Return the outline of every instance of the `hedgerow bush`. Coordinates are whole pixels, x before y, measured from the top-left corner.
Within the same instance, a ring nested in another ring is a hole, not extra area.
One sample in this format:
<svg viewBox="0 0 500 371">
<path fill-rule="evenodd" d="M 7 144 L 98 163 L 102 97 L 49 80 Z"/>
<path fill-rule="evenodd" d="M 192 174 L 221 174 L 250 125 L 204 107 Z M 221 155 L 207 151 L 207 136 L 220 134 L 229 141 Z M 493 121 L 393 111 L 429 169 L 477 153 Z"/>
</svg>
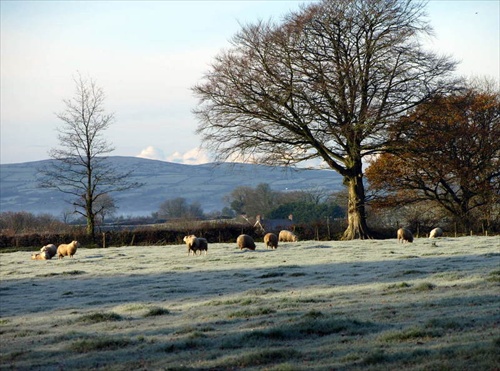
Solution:
<svg viewBox="0 0 500 371">
<path fill-rule="evenodd" d="M 240 234 L 247 234 L 253 237 L 255 241 L 261 242 L 264 234 L 256 232 L 252 225 L 230 222 L 220 222 L 186 221 L 173 224 L 143 225 L 132 227 L 127 227 L 121 230 L 112 230 L 97 232 L 94 237 L 86 235 L 84 227 L 80 226 L 56 233 L 24 233 L 20 234 L 0 233 L 0 251 L 4 252 L 12 250 L 34 250 L 50 243 L 57 245 L 63 243 L 68 243 L 74 240 L 79 241 L 81 245 L 87 248 L 97 247 L 130 246 L 147 246 L 177 244 L 182 244 L 184 236 L 191 234 L 205 238 L 211 243 L 233 243 Z M 340 240 L 346 226 L 344 220 L 328 221 L 321 221 L 309 223 L 296 224 L 292 229 L 298 236 L 300 240 Z M 375 230 L 376 238 L 396 238 L 396 229 Z"/>
<path fill-rule="evenodd" d="M 143 226 L 133 229 L 128 229 L 117 231 L 110 231 L 98 233 L 93 237 L 86 235 L 83 228 L 73 230 L 69 233 L 47 233 L 41 234 L 37 233 L 13 235 L 0 234 L 0 249 L 37 249 L 47 244 L 52 243 L 56 245 L 63 243 L 68 243 L 73 240 L 79 241 L 81 245 L 87 248 L 92 247 L 133 246 L 165 245 L 170 244 L 182 244 L 184 236 L 188 234 L 194 234 L 200 237 L 204 237 L 211 242 L 223 243 L 224 242 L 234 242 L 238 236 L 243 233 L 251 235 L 257 240 L 262 236 L 256 235 L 252 227 L 238 224 L 222 223 L 191 223 L 192 225 L 178 226 L 174 229 L 170 226 Z"/>
</svg>

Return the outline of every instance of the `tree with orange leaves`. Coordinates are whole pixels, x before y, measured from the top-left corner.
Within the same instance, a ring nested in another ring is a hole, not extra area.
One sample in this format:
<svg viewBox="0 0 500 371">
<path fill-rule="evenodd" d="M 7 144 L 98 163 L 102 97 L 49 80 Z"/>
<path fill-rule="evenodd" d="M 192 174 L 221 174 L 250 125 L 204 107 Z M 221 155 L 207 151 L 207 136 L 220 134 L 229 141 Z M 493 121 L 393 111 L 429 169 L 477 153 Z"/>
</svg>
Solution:
<svg viewBox="0 0 500 371">
<path fill-rule="evenodd" d="M 366 171 L 366 176 L 375 195 L 373 203 L 373 207 L 390 207 L 423 201 L 432 201 L 448 212 L 466 230 L 472 227 L 475 218 L 490 220 L 498 217 L 500 197 L 500 92 L 490 89 L 483 89 L 476 87 L 469 87 L 460 93 L 447 96 L 437 96 L 428 102 L 419 106 L 410 114 L 402 119 L 390 130 L 397 143 L 390 153 L 383 154 L 373 161 Z"/>
</svg>

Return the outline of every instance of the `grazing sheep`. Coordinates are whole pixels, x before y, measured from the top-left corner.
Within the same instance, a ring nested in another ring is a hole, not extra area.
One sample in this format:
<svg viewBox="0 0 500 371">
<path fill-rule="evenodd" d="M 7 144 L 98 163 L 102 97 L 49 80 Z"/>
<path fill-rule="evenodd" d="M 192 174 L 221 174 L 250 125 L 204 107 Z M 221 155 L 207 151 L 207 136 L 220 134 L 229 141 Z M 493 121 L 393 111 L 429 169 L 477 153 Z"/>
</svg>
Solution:
<svg viewBox="0 0 500 371">
<path fill-rule="evenodd" d="M 279 241 L 282 242 L 296 242 L 298 241 L 298 237 L 292 232 L 287 230 L 281 230 L 279 233 Z"/>
<path fill-rule="evenodd" d="M 443 231 L 442 229 L 438 227 L 439 228 L 434 228 L 430 233 L 429 238 L 434 238 L 443 236 Z"/>
<path fill-rule="evenodd" d="M 191 252 L 193 252 L 193 256 L 197 250 L 197 243 L 198 245 L 197 237 L 194 235 L 188 235 L 183 238 L 183 241 L 186 243 L 188 256 L 189 256 Z"/>
<path fill-rule="evenodd" d="M 398 242 L 402 243 L 407 242 L 412 243 L 413 241 L 413 235 L 411 231 L 405 228 L 400 228 L 399 230 L 398 228 L 397 234 Z"/>
<path fill-rule="evenodd" d="M 186 243 L 188 255 L 189 256 L 192 250 L 194 256 L 199 250 L 200 252 L 200 256 L 202 251 L 205 251 L 205 255 L 207 254 L 208 250 L 208 243 L 206 239 L 204 238 L 199 238 L 194 235 L 189 235 L 184 237 L 184 242 Z"/>
<path fill-rule="evenodd" d="M 205 250 L 205 256 L 208 252 L 208 241 L 204 238 L 197 238 L 198 240 L 198 251 L 200 251 L 200 256 L 203 250 L 204 252 Z"/>
<path fill-rule="evenodd" d="M 71 259 L 75 253 L 77 249 L 80 245 L 77 241 L 73 241 L 69 244 L 62 244 L 58 246 L 57 250 L 58 258 L 60 259 L 64 257 L 65 256 L 69 256 Z"/>
<path fill-rule="evenodd" d="M 242 250 L 245 248 L 252 250 L 255 250 L 256 246 L 254 241 L 252 237 L 248 235 L 245 234 L 239 235 L 236 242 L 241 251 Z"/>
<path fill-rule="evenodd" d="M 39 253 L 34 253 L 31 255 L 31 259 L 34 260 L 47 260 L 52 259 L 46 251 L 43 251 Z"/>
<path fill-rule="evenodd" d="M 44 246 L 39 250 L 42 252 L 46 252 L 48 256 L 48 259 L 50 259 L 56 255 L 57 253 L 57 246 L 53 244 L 49 244 Z"/>
<path fill-rule="evenodd" d="M 266 248 L 269 247 L 273 249 L 276 249 L 278 246 L 278 238 L 275 234 L 271 233 L 267 233 L 264 237 L 264 242 L 266 246 Z"/>
<path fill-rule="evenodd" d="M 188 235 L 183 238 L 183 241 L 186 243 L 188 256 L 193 252 L 193 255 L 195 255 L 198 249 L 198 245 L 199 243 L 197 237 L 194 235 Z"/>
</svg>

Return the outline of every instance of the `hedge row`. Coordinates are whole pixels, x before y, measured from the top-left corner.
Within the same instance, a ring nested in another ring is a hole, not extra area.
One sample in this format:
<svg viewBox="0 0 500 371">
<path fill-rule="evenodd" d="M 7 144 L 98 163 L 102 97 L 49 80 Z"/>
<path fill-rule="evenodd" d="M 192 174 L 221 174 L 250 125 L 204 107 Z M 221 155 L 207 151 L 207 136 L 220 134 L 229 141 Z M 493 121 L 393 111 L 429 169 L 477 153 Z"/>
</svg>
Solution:
<svg viewBox="0 0 500 371">
<path fill-rule="evenodd" d="M 205 238 L 211 243 L 235 243 L 237 236 L 244 233 L 250 235 L 257 241 L 262 241 L 263 236 L 255 231 L 252 226 L 239 224 L 201 223 L 197 225 L 193 223 L 190 227 L 185 226 L 174 228 L 144 227 L 99 233 L 93 239 L 85 234 L 84 229 L 76 229 L 68 233 L 25 234 L 10 236 L 0 234 L 0 249 L 37 249 L 47 244 L 55 244 L 68 243 L 75 239 L 83 246 L 92 247 L 144 246 L 157 245 L 182 244 L 184 235 L 191 234 Z M 296 225 L 293 230 L 298 235 L 300 240 L 339 240 L 345 228 L 341 223 L 313 223 Z M 395 237 L 395 231 L 388 230 L 386 231 L 378 231 L 377 238 L 388 238 Z"/>
<path fill-rule="evenodd" d="M 219 225 L 201 224 L 190 229 L 185 228 L 177 229 L 171 229 L 155 227 L 141 227 L 133 229 L 127 229 L 119 231 L 110 231 L 96 234 L 93 239 L 85 234 L 85 230 L 75 230 L 69 233 L 45 233 L 25 234 L 9 236 L 9 235 L 0 234 L 0 249 L 7 248 L 20 249 L 31 248 L 35 249 L 48 244 L 53 244 L 58 245 L 62 243 L 68 243 L 74 240 L 79 241 L 82 246 L 89 247 L 103 247 L 120 246 L 139 245 L 143 246 L 148 245 L 182 244 L 184 236 L 188 234 L 193 234 L 207 238 L 211 243 L 222 242 L 228 242 L 235 241 L 238 235 L 244 233 L 252 235 L 256 238 L 258 238 L 250 226 L 237 225 Z"/>
</svg>

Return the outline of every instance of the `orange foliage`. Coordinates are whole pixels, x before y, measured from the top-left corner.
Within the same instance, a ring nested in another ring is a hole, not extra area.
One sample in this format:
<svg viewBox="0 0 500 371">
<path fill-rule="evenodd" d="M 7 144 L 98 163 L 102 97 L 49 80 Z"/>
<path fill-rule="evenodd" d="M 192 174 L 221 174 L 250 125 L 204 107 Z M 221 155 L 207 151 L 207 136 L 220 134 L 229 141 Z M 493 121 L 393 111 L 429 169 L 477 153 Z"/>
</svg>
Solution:
<svg viewBox="0 0 500 371">
<path fill-rule="evenodd" d="M 497 201 L 500 190 L 500 103 L 499 93 L 487 93 L 471 89 L 462 94 L 445 97 L 436 97 L 427 103 L 420 105 L 414 112 L 400 120 L 391 130 L 396 143 L 391 154 L 383 154 L 374 161 L 366 171 L 366 176 L 372 189 L 379 193 L 373 206 L 393 206 L 401 202 L 428 200 L 435 201 L 451 213 L 461 219 L 471 218 L 471 211 Z"/>
</svg>

